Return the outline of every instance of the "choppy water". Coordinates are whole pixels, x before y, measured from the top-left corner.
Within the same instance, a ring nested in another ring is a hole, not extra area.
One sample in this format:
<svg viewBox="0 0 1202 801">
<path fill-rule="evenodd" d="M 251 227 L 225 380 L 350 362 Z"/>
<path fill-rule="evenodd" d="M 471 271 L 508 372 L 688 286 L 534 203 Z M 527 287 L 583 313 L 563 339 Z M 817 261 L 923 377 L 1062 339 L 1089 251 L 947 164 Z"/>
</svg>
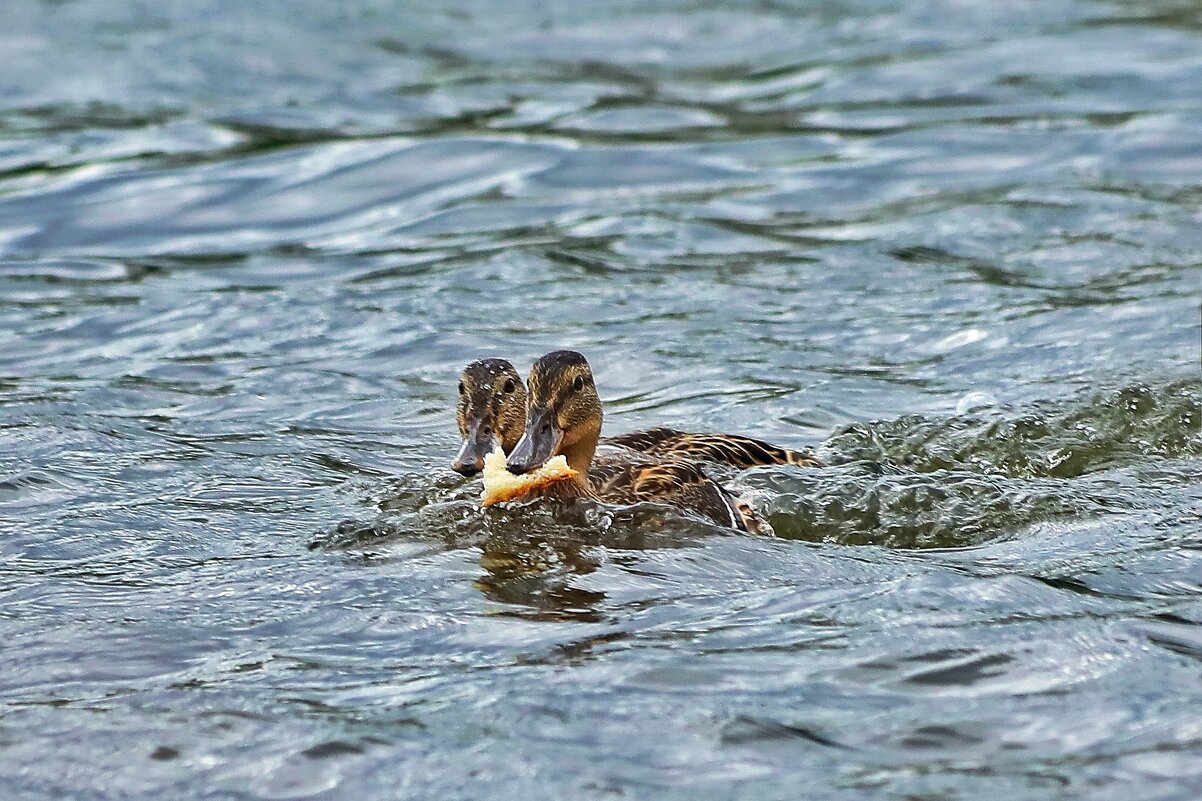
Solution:
<svg viewBox="0 0 1202 801">
<path fill-rule="evenodd" d="M 1198 305 L 1202 290 L 1202 18 L 1194 2 L 499 3 L 144 2 L 7 0 L 0 14 L 0 792 L 4 798 L 591 798 L 1188 799 L 1202 796 L 1202 451 Z M 819 447 L 834 467 L 762 469 L 732 479 L 766 508 L 780 538 L 741 537 L 650 508 L 480 513 L 473 486 L 452 475 L 454 376 L 469 359 L 499 353 L 523 364 L 554 347 L 580 348 L 593 362 L 613 433 L 654 424 L 755 433 L 786 445 Z"/>
</svg>

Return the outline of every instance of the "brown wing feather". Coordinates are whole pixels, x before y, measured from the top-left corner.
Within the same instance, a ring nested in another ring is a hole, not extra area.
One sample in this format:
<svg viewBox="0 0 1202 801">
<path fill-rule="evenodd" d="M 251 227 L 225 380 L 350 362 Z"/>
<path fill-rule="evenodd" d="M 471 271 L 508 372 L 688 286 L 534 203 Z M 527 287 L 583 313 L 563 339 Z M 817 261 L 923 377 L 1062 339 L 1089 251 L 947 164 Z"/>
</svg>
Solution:
<svg viewBox="0 0 1202 801">
<path fill-rule="evenodd" d="M 636 495 L 646 499 L 658 497 L 668 497 L 681 491 L 693 484 L 704 483 L 711 483 L 702 471 L 694 463 L 673 461 L 660 463 L 641 468 L 634 476 L 633 489 Z"/>
<path fill-rule="evenodd" d="M 777 446 L 749 437 L 727 434 L 687 433 L 664 427 L 657 427 L 640 432 L 633 432 L 604 439 L 605 443 L 622 446 L 656 457 L 708 461 L 741 469 L 764 465 L 824 466 L 821 461 L 809 454 Z"/>
<path fill-rule="evenodd" d="M 628 457 L 608 457 L 597 459 L 590 468 L 590 485 L 595 496 L 602 501 L 623 504 L 630 504 L 647 501 L 670 504 L 705 517 L 718 524 L 745 531 L 749 529 L 733 495 L 707 476 L 697 464 L 679 460 L 651 460 L 640 454 L 632 454 Z"/>
<path fill-rule="evenodd" d="M 662 443 L 681 437 L 683 432 L 664 427 L 655 427 L 647 430 L 628 433 L 604 438 L 604 443 L 627 447 L 640 452 L 649 453 Z"/>
</svg>

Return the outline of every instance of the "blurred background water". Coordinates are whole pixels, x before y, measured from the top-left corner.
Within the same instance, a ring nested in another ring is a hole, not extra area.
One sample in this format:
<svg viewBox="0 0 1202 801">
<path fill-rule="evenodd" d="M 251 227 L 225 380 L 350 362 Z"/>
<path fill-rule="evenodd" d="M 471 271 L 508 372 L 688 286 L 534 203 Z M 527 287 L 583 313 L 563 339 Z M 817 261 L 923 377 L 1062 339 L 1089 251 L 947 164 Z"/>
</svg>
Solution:
<svg viewBox="0 0 1202 801">
<path fill-rule="evenodd" d="M 1202 8 L 1187 0 L 712 2 L 522 2 L 5 0 L 0 13 L 0 792 L 5 799 L 590 798 L 1188 799 L 1202 797 L 1202 457 L 1199 322 L 1202 268 Z M 757 434 L 785 445 L 818 447 L 834 467 L 763 469 L 730 478 L 769 511 L 778 539 L 738 536 L 652 508 L 478 512 L 475 485 L 451 474 L 455 374 L 471 358 L 505 354 L 521 366 L 557 346 L 585 351 L 597 372 L 610 434 L 656 424 Z"/>
</svg>

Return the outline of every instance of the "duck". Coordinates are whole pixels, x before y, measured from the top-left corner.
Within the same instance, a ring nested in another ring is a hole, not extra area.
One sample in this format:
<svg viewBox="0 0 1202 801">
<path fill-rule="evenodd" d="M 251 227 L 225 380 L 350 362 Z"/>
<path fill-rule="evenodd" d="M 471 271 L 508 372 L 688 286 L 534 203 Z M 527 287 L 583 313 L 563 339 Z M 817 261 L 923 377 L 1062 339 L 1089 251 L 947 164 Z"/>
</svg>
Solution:
<svg viewBox="0 0 1202 801">
<path fill-rule="evenodd" d="M 467 477 L 474 476 L 483 470 L 485 456 L 499 446 L 507 454 L 513 450 L 524 431 L 527 401 L 525 386 L 515 367 L 509 361 L 499 358 L 486 358 L 470 362 L 459 377 L 456 410 L 457 424 L 462 444 L 451 465 L 451 469 Z"/>
<path fill-rule="evenodd" d="M 502 358 L 486 358 L 471 362 L 461 373 L 458 384 L 457 423 L 462 444 L 450 468 L 468 478 L 483 471 L 484 457 L 498 446 L 507 454 L 511 453 L 523 433 L 526 420 L 527 390 L 520 375 L 511 362 Z M 805 467 L 823 467 L 823 463 L 810 453 L 785 448 L 749 437 L 734 434 L 685 432 L 666 427 L 655 427 L 650 429 L 601 438 L 598 443 L 610 449 L 638 452 L 652 458 L 712 463 L 740 469 L 769 465 L 793 465 Z"/>
<path fill-rule="evenodd" d="M 539 469 L 555 456 L 563 456 L 575 475 L 533 491 L 532 495 L 562 499 L 583 498 L 624 505 L 647 501 L 667 504 L 707 519 L 716 524 L 751 533 L 771 533 L 771 528 L 755 510 L 730 490 L 709 478 L 697 463 L 683 459 L 654 455 L 626 448 L 600 459 L 594 459 L 600 440 L 604 412 L 587 358 L 575 351 L 559 350 L 540 357 L 532 366 L 528 381 L 527 411 L 523 433 L 506 459 L 505 469 L 517 476 Z"/>
</svg>

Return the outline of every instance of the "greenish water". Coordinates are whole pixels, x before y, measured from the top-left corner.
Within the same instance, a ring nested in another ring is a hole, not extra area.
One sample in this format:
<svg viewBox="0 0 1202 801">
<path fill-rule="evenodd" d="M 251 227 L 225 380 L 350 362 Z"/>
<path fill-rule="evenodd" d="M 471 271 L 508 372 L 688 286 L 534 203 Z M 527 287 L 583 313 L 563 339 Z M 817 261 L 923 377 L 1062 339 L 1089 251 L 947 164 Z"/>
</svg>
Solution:
<svg viewBox="0 0 1202 801">
<path fill-rule="evenodd" d="M 1202 211 L 1202 11 L 1188 2 L 497 3 L 141 2 L 9 0 L 0 13 L 0 664 L 0 796 L 6 799 L 317 798 L 1195 799 L 1202 796 L 1202 384 L 1199 375 Z M 829 469 L 772 468 L 725 476 L 766 509 L 778 538 L 740 536 L 654 508 L 478 510 L 478 486 L 453 475 L 455 375 L 472 358 L 502 354 L 520 365 L 561 346 L 584 351 L 597 374 L 609 434 L 655 425 L 744 432 L 825 455 Z"/>
</svg>

